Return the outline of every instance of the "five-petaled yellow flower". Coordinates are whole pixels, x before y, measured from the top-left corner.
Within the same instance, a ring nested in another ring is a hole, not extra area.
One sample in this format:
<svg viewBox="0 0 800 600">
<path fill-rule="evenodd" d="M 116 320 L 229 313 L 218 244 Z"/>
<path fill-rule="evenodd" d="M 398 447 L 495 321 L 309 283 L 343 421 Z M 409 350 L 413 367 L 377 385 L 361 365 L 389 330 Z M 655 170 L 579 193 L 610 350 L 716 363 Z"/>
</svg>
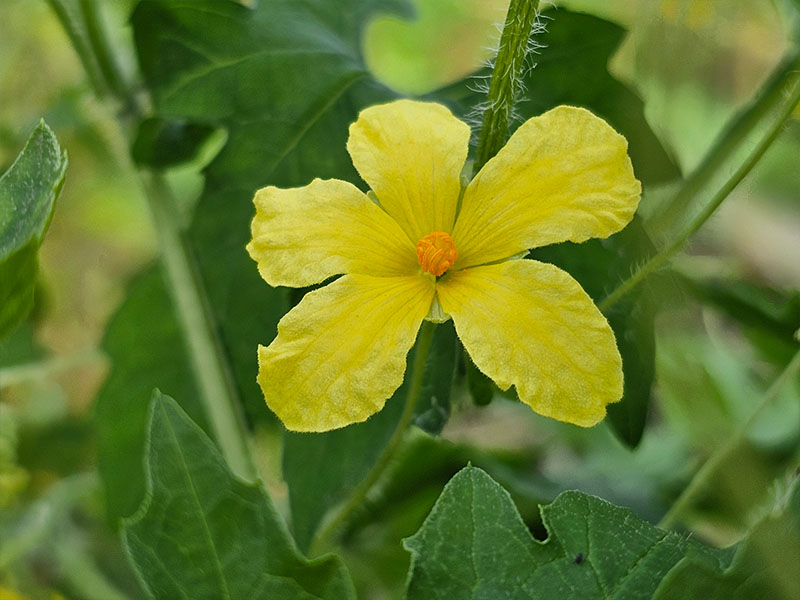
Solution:
<svg viewBox="0 0 800 600">
<path fill-rule="evenodd" d="M 347 148 L 357 170 L 374 194 L 374 200 L 344 180 L 315 180 L 305 187 L 290 189 L 267 187 L 257 192 L 249 253 L 270 286 L 304 287 L 343 273 L 342 277 L 309 294 L 279 322 L 277 338 L 267 347 L 259 347 L 259 381 L 268 404 L 289 430 L 324 431 L 363 421 L 378 411 L 403 381 L 406 359 L 424 319 L 453 319 L 458 336 L 475 364 L 503 390 L 515 384 L 520 399 L 542 415 L 583 426 L 592 426 L 604 418 L 606 405 L 622 398 L 621 360 L 611 328 L 590 298 L 571 276 L 552 265 L 520 258 L 528 249 L 569 240 L 575 242 L 612 235 L 631 221 L 642 191 L 627 154 L 627 141 L 607 124 L 584 109 L 563 106 L 526 121 L 462 191 L 460 176 L 467 157 L 470 128 L 439 104 L 402 100 L 365 109 L 350 128 Z"/>
</svg>

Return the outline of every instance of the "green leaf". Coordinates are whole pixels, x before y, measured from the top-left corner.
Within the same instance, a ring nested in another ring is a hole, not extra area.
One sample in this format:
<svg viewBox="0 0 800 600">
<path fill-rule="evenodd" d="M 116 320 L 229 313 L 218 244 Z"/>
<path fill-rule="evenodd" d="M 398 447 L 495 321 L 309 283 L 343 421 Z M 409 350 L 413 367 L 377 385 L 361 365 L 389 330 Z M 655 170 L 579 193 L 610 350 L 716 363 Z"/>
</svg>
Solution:
<svg viewBox="0 0 800 600">
<path fill-rule="evenodd" d="M 246 253 L 254 190 L 263 185 L 303 185 L 315 177 L 338 177 L 354 181 L 358 179 L 345 150 L 347 128 L 361 106 L 386 97 L 386 90 L 365 80 L 353 84 L 351 69 L 360 64 L 357 24 L 384 3 L 352 0 L 353 12 L 334 11 L 327 3 L 262 2 L 256 11 L 234 2 L 141 2 L 131 19 L 146 83 L 154 94 L 159 122 L 201 123 L 229 131 L 223 152 L 206 168 L 206 185 L 188 232 L 189 249 L 198 268 L 201 296 L 205 299 L 220 342 L 218 349 L 251 419 L 271 418 L 256 381 L 258 343 L 267 344 L 275 335 L 278 321 L 289 307 L 286 290 L 269 288 Z M 129 515 L 138 505 L 144 490 L 143 470 L 135 458 L 144 444 L 146 405 L 149 389 L 156 385 L 175 396 L 198 423 L 205 427 L 174 306 L 158 275 L 151 274 L 131 292 L 135 295 L 120 308 L 104 344 L 114 360 L 111 375 L 98 402 L 101 471 L 111 517 Z M 221 97 L 244 101 L 248 96 L 251 110 L 223 111 L 216 101 Z M 341 66 L 311 81 L 305 71 L 317 61 Z M 167 167 L 175 156 L 150 149 L 154 167 Z M 304 46 L 292 46 L 292 36 L 298 31 Z M 269 87 L 269 95 L 251 87 Z M 299 94 L 287 105 L 285 96 Z"/>
<path fill-rule="evenodd" d="M 182 406 L 198 424 L 207 429 L 204 411 L 197 399 L 198 393 L 192 377 L 184 341 L 173 315 L 173 306 L 167 293 L 160 268 L 151 268 L 131 285 L 126 299 L 109 324 L 103 343 L 103 348 L 112 361 L 111 372 L 96 400 L 95 417 L 99 448 L 98 467 L 105 490 L 108 515 L 113 524 L 120 517 L 133 514 L 145 495 L 145 476 L 141 457 L 144 450 L 148 403 L 154 385 L 182 399 Z"/>
<path fill-rule="evenodd" d="M 167 599 L 183 598 L 216 600 L 220 598 L 251 600 L 281 598 L 342 600 L 355 597 L 352 584 L 342 562 L 333 555 L 310 561 L 298 552 L 261 484 L 245 484 L 234 477 L 211 441 L 168 396 L 155 392 L 151 406 L 146 463 L 148 490 L 147 498 L 135 515 L 123 522 L 123 542 L 140 578 L 153 597 Z"/>
<path fill-rule="evenodd" d="M 545 46 L 534 59 L 537 65 L 524 76 L 526 90 L 516 108 L 520 122 L 562 104 L 583 106 L 604 119 L 627 138 L 631 157 L 637 177 L 647 184 L 665 182 L 679 177 L 680 173 L 645 120 L 642 101 L 629 89 L 608 73 L 608 63 L 625 35 L 625 30 L 617 25 L 596 17 L 560 9 L 549 13 L 553 20 L 546 20 L 547 32 L 534 39 Z M 470 114 L 473 108 L 485 99 L 475 82 L 489 75 L 489 70 L 485 69 L 464 80 L 431 95 L 449 101 L 461 116 Z"/>
<path fill-rule="evenodd" d="M 800 481 L 796 480 L 790 490 L 736 548 L 718 549 L 708 547 L 688 537 L 661 530 L 635 517 L 630 511 L 577 491 L 562 492 L 551 504 L 541 507 L 541 517 L 549 537 L 543 542 L 533 539 L 506 491 L 478 468 L 466 467 L 449 482 L 420 530 L 404 542 L 412 557 L 408 586 L 408 599 L 495 598 L 550 600 L 554 598 L 692 600 L 771 598 L 788 600 L 799 597 L 800 583 L 796 576 L 796 566 L 800 561 Z"/>
<path fill-rule="evenodd" d="M 362 107 L 392 97 L 389 91 L 372 83 L 360 53 L 361 28 L 372 13 L 381 10 L 401 10 L 407 6 L 404 1 L 350 0 L 335 5 L 319 0 L 304 2 L 283 0 L 258 3 L 256 9 L 228 1 L 140 2 L 131 18 L 141 66 L 160 118 L 201 123 L 228 131 L 227 144 L 206 169 L 206 186 L 187 236 L 198 266 L 201 284 L 239 392 L 251 418 L 270 418 L 256 381 L 258 344 L 267 344 L 275 335 L 277 322 L 287 309 L 286 291 L 270 289 L 261 279 L 244 248 L 250 237 L 249 226 L 254 211 L 252 200 L 255 190 L 266 185 L 303 186 L 316 176 L 359 181 L 346 152 L 347 127 Z"/>
<path fill-rule="evenodd" d="M 61 189 L 67 165 L 67 158 L 51 129 L 42 120 L 29 138 L 24 148 L 13 164 L 0 179 L 0 279 L 3 283 L 0 289 L 0 338 L 5 337 L 28 313 L 32 307 L 38 267 L 38 250 L 52 217 L 55 201 Z"/>
<path fill-rule="evenodd" d="M 201 124 L 188 122 L 184 120 L 169 120 L 158 118 L 149 118 L 142 121 L 139 125 L 135 139 L 131 149 L 131 154 L 135 162 L 140 165 L 164 168 L 180 164 L 196 157 L 204 143 L 214 131 L 214 128 Z"/>
<path fill-rule="evenodd" d="M 688 548 L 699 545 L 678 534 L 667 533 L 639 520 L 628 511 L 579 492 L 564 492 L 551 504 L 541 508 L 543 522 L 549 534 L 545 542 L 536 542 L 521 519 L 508 493 L 479 468 L 466 467 L 448 483 L 421 529 L 404 543 L 412 555 L 408 587 L 408 599 L 495 598 L 550 600 L 554 598 L 609 599 L 650 598 L 663 577 L 684 555 Z"/>
<path fill-rule="evenodd" d="M 302 550 L 308 548 L 319 525 L 328 510 L 348 497 L 370 470 L 394 432 L 403 409 L 408 385 L 406 381 L 387 402 L 384 409 L 363 423 L 355 424 L 339 430 L 318 434 L 286 432 L 284 439 L 283 474 L 288 485 L 293 531 L 296 540 Z M 451 385 L 455 368 L 455 330 L 450 322 L 435 329 L 417 410 L 416 424 L 430 433 L 438 433 L 444 425 L 449 415 L 449 402 Z M 413 364 L 414 350 L 408 356 L 407 365 Z"/>
</svg>

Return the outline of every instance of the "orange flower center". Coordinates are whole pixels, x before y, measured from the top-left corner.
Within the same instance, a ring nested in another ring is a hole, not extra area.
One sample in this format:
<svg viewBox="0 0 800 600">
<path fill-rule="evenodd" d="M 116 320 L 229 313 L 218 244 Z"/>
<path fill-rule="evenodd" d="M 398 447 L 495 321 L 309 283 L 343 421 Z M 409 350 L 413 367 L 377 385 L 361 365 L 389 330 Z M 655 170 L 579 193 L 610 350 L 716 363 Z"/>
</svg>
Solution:
<svg viewBox="0 0 800 600">
<path fill-rule="evenodd" d="M 416 249 L 419 264 L 423 270 L 438 277 L 454 264 L 458 255 L 453 241 L 449 234 L 442 232 L 432 232 L 419 240 Z"/>
</svg>

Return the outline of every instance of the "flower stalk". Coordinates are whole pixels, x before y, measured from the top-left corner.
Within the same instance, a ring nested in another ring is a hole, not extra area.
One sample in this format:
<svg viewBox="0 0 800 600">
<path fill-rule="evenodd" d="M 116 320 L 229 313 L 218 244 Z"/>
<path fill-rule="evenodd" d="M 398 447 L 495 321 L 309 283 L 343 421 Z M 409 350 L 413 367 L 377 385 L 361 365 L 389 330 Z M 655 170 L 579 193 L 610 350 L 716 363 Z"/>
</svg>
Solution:
<svg viewBox="0 0 800 600">
<path fill-rule="evenodd" d="M 474 169 L 476 173 L 500 150 L 507 140 L 514 107 L 522 86 L 521 80 L 525 69 L 526 58 L 529 48 L 529 39 L 537 19 L 539 0 L 511 0 L 506 17 L 498 52 L 492 72 L 475 161 Z"/>
<path fill-rule="evenodd" d="M 312 555 L 319 554 L 326 549 L 334 535 L 349 521 L 353 514 L 362 507 L 369 492 L 385 472 L 396 452 L 400 447 L 405 438 L 405 434 L 414 417 L 416 407 L 421 393 L 427 359 L 431 345 L 436 323 L 424 321 L 419 332 L 404 408 L 394 432 L 375 464 L 366 476 L 354 490 L 347 502 L 317 535 L 312 543 Z"/>
</svg>

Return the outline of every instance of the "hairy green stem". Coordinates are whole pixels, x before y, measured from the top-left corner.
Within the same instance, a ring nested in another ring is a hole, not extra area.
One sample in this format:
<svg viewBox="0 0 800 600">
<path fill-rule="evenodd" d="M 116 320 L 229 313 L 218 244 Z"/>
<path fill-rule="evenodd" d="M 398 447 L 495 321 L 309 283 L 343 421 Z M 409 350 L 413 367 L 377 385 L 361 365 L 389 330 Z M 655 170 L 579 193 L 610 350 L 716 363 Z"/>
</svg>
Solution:
<svg viewBox="0 0 800 600">
<path fill-rule="evenodd" d="M 796 379 L 800 370 L 800 351 L 798 351 L 782 372 L 769 388 L 758 405 L 748 418 L 726 440 L 707 460 L 695 474 L 688 485 L 683 491 L 659 523 L 658 527 L 665 529 L 671 527 L 676 521 L 679 516 L 705 487 L 720 465 L 744 442 L 747 432 L 765 409 L 769 407 L 787 383 Z"/>
<path fill-rule="evenodd" d="M 215 438 L 232 471 L 240 477 L 251 480 L 256 478 L 257 472 L 250 454 L 237 396 L 225 355 L 217 336 L 216 328 L 201 279 L 197 272 L 193 253 L 186 242 L 171 192 L 162 175 L 157 172 L 139 172 L 157 236 L 168 288 L 189 354 L 189 359 L 199 390 L 201 400 Z M 103 21 L 98 12 L 99 7 L 96 0 L 81 0 L 80 8 L 94 63 L 98 65 L 104 84 L 125 107 L 127 116 L 137 117 L 140 111 L 136 98 L 119 73 L 116 61 Z M 59 6 L 58 0 L 51 0 L 51 7 Z M 126 130 L 120 114 L 119 127 Z"/>
<path fill-rule="evenodd" d="M 509 126 L 519 91 L 524 70 L 530 34 L 536 21 L 539 0 L 511 0 L 507 13 L 498 51 L 491 78 L 482 125 L 477 148 L 474 172 L 478 172 L 482 166 L 498 152 L 507 141 Z"/>
<path fill-rule="evenodd" d="M 656 230 L 677 228 L 696 197 L 709 187 L 717 183 L 701 210 L 682 226 L 673 240 L 662 250 L 650 259 L 602 301 L 597 305 L 604 313 L 650 275 L 666 265 L 688 240 L 710 217 L 759 160 L 780 132 L 782 127 L 800 101 L 800 52 L 794 54 L 782 63 L 754 103 L 740 115 L 667 205 L 668 209 L 646 224 Z M 735 161 L 743 146 L 747 146 L 745 155 L 739 162 L 732 165 L 730 161 Z M 749 139 L 757 133 L 756 140 Z"/>
<path fill-rule="evenodd" d="M 424 320 L 419 333 L 413 362 L 411 369 L 408 390 L 403 411 L 393 434 L 373 467 L 353 492 L 348 500 L 323 529 L 318 532 L 311 545 L 312 550 L 311 555 L 318 554 L 325 550 L 330 543 L 332 538 L 364 504 L 369 492 L 385 472 L 404 440 L 406 432 L 413 419 L 422 388 L 426 364 L 436 324 Z"/>
</svg>

